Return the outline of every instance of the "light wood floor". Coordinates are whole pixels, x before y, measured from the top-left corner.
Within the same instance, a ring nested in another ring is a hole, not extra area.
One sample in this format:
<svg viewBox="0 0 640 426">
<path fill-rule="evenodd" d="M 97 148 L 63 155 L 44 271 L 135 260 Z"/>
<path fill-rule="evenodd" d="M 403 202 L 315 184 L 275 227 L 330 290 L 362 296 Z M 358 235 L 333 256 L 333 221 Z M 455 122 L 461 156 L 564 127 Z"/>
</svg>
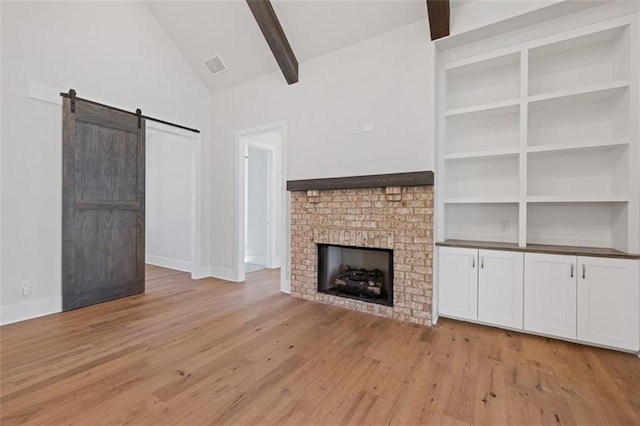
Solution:
<svg viewBox="0 0 640 426">
<path fill-rule="evenodd" d="M 1 419 L 3 425 L 30 423 L 48 425 L 77 424 L 97 425 L 144 424 L 156 425 L 249 424 L 337 425 L 342 424 L 490 424 L 495 425 L 567 424 L 640 425 L 640 358 L 630 355 L 443 319 L 431 329 L 291 298 L 278 292 L 278 272 L 265 270 L 248 275 L 245 286 L 212 279 L 191 281 L 186 274 L 149 266 L 146 294 L 74 311 L 1 327 Z"/>
</svg>

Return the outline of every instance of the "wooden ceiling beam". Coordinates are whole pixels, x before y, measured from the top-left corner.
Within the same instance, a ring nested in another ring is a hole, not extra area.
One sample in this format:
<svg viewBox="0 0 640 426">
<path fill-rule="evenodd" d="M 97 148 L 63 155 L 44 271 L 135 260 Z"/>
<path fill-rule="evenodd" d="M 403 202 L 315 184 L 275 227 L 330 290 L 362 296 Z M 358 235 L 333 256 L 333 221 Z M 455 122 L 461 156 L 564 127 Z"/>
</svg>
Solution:
<svg viewBox="0 0 640 426">
<path fill-rule="evenodd" d="M 450 4 L 449 0 L 426 0 L 428 13 L 428 17 L 432 41 L 449 35 L 450 31 Z"/>
<path fill-rule="evenodd" d="M 292 49 L 282 28 L 275 12 L 269 0 L 246 0 L 249 7 L 273 54 L 288 84 L 293 84 L 298 82 L 298 62 Z"/>
</svg>

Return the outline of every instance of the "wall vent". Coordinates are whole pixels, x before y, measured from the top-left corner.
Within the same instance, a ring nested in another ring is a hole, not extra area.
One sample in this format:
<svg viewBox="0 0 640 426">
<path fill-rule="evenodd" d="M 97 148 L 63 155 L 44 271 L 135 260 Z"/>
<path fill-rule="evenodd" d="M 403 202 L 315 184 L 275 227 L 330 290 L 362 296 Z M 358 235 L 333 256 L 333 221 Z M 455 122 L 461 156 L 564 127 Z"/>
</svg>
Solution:
<svg viewBox="0 0 640 426">
<path fill-rule="evenodd" d="M 207 67 L 212 75 L 218 74 L 223 72 L 227 70 L 227 69 L 226 65 L 222 62 L 221 57 L 217 55 L 212 58 L 204 62 Z"/>
</svg>

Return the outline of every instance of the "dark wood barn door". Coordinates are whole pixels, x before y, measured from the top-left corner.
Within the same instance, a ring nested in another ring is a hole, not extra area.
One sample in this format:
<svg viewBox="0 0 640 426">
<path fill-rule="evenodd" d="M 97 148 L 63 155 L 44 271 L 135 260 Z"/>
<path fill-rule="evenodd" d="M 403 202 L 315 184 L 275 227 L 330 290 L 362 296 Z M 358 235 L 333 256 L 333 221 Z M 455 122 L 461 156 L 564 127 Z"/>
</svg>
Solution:
<svg viewBox="0 0 640 426">
<path fill-rule="evenodd" d="M 114 299 L 144 292 L 145 218 L 145 130 L 144 119 L 117 110 L 76 99 L 73 112 L 70 99 L 64 99 L 63 110 L 63 153 L 62 278 L 63 310 L 69 310 Z"/>
</svg>

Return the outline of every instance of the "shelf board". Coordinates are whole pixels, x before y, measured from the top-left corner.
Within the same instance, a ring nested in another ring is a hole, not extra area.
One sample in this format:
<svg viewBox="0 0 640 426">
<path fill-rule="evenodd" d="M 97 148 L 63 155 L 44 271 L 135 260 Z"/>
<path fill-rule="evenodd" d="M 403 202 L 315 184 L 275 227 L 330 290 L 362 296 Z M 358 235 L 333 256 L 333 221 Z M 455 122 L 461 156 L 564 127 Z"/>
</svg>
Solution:
<svg viewBox="0 0 640 426">
<path fill-rule="evenodd" d="M 575 97 L 586 97 L 592 100 L 609 97 L 614 95 L 616 91 L 626 88 L 630 86 L 630 80 L 627 79 L 574 89 L 556 91 L 530 96 L 528 98 L 528 103 L 535 103 L 545 101 L 564 99 L 569 99 Z"/>
<path fill-rule="evenodd" d="M 600 148 L 605 148 L 629 145 L 629 139 L 621 138 L 607 143 L 593 142 L 569 143 L 550 144 L 529 146 L 527 149 L 528 153 L 546 152 L 559 151 L 576 150 Z"/>
<path fill-rule="evenodd" d="M 505 204 L 512 203 L 519 203 L 520 199 L 519 197 L 451 197 L 444 200 L 444 204 L 482 204 L 505 203 Z"/>
<path fill-rule="evenodd" d="M 505 108 L 511 108 L 520 105 L 520 99 L 512 99 L 510 100 L 494 102 L 467 107 L 461 108 L 452 109 L 445 111 L 445 117 L 461 116 L 462 115 L 483 112 L 492 111 L 501 109 Z"/>
<path fill-rule="evenodd" d="M 454 153 L 445 155 L 445 160 L 467 159 L 496 157 L 518 155 L 520 151 L 519 146 L 514 148 L 510 148 L 491 150 L 484 151 L 466 152 Z"/>
<path fill-rule="evenodd" d="M 601 195 L 571 195 L 567 196 L 563 195 L 541 196 L 529 196 L 525 198 L 528 203 L 586 203 L 609 202 L 628 202 L 629 198 L 628 194 L 605 194 Z"/>
</svg>

